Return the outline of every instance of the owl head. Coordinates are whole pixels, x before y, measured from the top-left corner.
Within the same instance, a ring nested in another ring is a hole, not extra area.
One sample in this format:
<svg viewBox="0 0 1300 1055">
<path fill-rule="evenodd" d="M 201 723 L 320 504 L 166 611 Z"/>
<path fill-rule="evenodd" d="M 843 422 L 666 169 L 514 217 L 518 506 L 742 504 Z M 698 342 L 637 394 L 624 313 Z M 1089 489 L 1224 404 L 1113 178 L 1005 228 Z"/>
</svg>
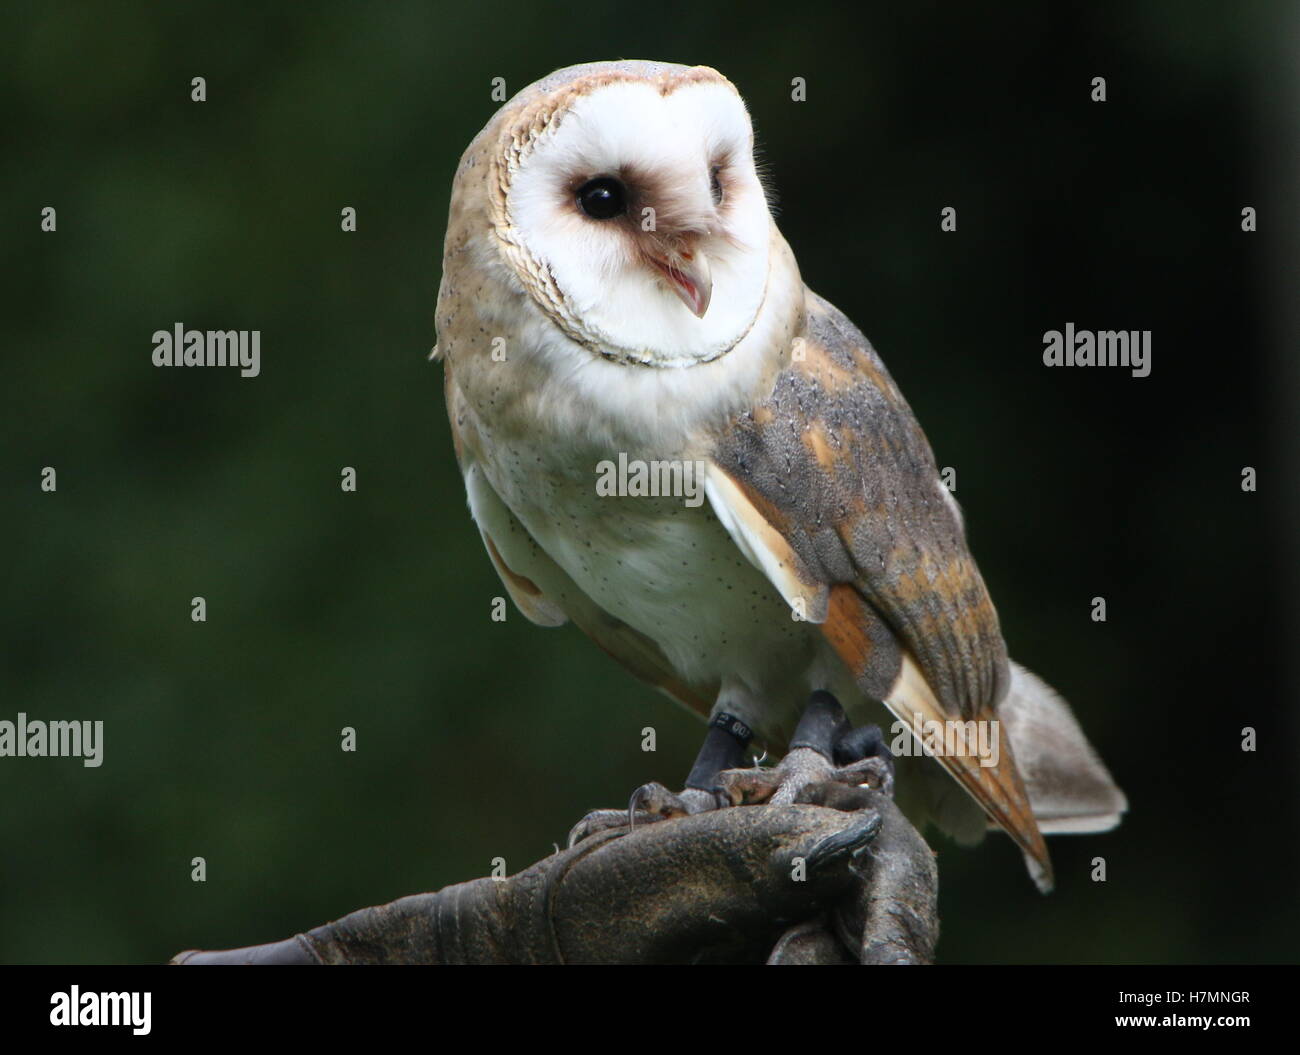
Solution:
<svg viewBox="0 0 1300 1055">
<path fill-rule="evenodd" d="M 763 304 L 768 281 L 772 222 L 754 159 L 752 126 L 745 105 L 733 85 L 714 69 L 636 61 L 585 64 L 561 70 L 530 86 L 505 105 L 464 156 L 456 184 L 485 185 L 489 247 L 533 304 L 568 340 L 605 359 L 647 366 L 686 366 L 723 357 L 750 330 Z"/>
</svg>

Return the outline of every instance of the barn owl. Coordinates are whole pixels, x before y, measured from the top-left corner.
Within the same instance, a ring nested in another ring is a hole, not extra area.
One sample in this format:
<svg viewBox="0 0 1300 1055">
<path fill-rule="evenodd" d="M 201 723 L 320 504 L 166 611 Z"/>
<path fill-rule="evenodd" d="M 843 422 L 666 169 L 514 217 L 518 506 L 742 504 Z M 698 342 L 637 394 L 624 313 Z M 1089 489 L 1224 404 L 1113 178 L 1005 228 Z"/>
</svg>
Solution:
<svg viewBox="0 0 1300 1055">
<path fill-rule="evenodd" d="M 892 719 L 911 742 L 936 729 L 992 731 L 982 752 L 930 736 L 927 751 L 896 760 L 900 806 L 966 842 L 999 827 L 1016 841 L 1039 888 L 1050 889 L 1053 874 L 1042 833 L 1104 831 L 1117 823 L 1127 804 L 1060 696 L 1008 657 L 995 610 L 966 542 L 962 514 L 940 477 L 926 437 L 872 345 L 843 314 L 804 285 L 794 255 L 775 225 L 756 167 L 750 116 L 734 85 L 712 68 L 621 60 L 569 67 L 528 86 L 500 109 L 465 151 L 454 178 L 436 320 L 449 418 L 470 507 L 490 559 L 519 611 L 544 628 L 572 622 L 631 672 L 709 721 L 700 758 L 680 794 L 652 784 L 634 794 L 633 812 L 652 818 L 758 801 L 789 802 L 813 778 L 892 783 L 887 750 L 844 730 L 843 712 L 858 726 Z M 776 768 L 740 766 L 751 741 L 785 757 Z"/>
</svg>

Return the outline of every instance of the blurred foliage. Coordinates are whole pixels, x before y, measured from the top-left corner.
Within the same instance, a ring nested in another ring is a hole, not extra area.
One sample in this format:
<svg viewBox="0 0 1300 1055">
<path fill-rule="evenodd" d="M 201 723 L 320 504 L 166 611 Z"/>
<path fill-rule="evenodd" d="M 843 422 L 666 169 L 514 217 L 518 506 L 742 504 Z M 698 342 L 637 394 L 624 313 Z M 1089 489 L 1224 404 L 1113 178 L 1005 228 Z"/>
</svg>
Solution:
<svg viewBox="0 0 1300 1055">
<path fill-rule="evenodd" d="M 1262 408 L 1270 382 L 1260 290 L 1280 232 L 1240 233 L 1240 206 L 1260 203 L 1274 148 L 1260 105 L 1277 7 L 1163 2 L 1042 5 L 665 4 L 624 14 L 510 0 L 502 4 L 9 4 L 0 41 L 5 481 L 8 575 L 1 715 L 104 720 L 106 763 L 0 758 L 0 960 L 159 961 L 179 949 L 273 940 L 363 906 L 483 874 L 500 855 L 514 871 L 547 852 L 588 807 L 617 804 L 641 781 L 683 777 L 702 733 L 698 723 L 625 675 L 574 631 L 488 620 L 490 599 L 502 593 L 464 506 L 430 349 L 449 183 L 460 152 L 491 114 L 490 79 L 503 75 L 512 92 L 560 65 L 621 55 L 716 65 L 746 94 L 780 201 L 780 221 L 810 285 L 846 311 L 877 344 L 958 484 L 973 543 L 1015 655 L 1066 694 L 1133 802 L 1130 819 L 1112 836 L 1053 841 L 1061 889 L 1040 899 L 1001 836 L 972 852 L 940 843 L 945 929 L 939 953 L 948 961 L 1240 961 L 1294 959 L 1296 852 L 1293 701 L 1278 690 L 1284 619 L 1274 566 L 1296 552 L 1273 528 L 1283 473 Z M 1065 324 L 1154 330 L 1153 376 L 1042 368 L 1041 334 Z M 173 324 L 262 330 L 262 374 L 153 368 L 150 334 Z M 1258 466 L 1262 493 L 1241 494 L 1238 471 Z M 1237 749 L 1243 724 L 1259 728 L 1259 753 Z M 939 208 L 958 207 L 958 233 L 939 233 Z M 1091 104 L 1087 85 L 1106 75 L 1110 101 Z M 58 208 L 58 234 L 38 231 L 44 205 Z M 358 493 L 340 493 L 341 467 L 358 468 Z M 1105 595 L 1110 621 L 1091 623 L 1089 601 Z M 341 727 L 358 729 L 358 753 L 339 751 Z M 208 598 L 208 623 L 189 620 L 193 595 Z M 1109 882 L 1088 881 L 1093 856 L 1107 858 Z M 791 77 L 808 78 L 808 102 L 790 102 Z M 44 465 L 58 468 L 57 494 L 38 489 Z M 358 209 L 358 233 L 339 231 L 342 207 Z M 190 882 L 191 857 L 207 858 L 208 882 Z M 645 725 L 659 730 L 657 754 L 639 751 Z M 202 75 L 209 101 L 190 102 L 190 78 Z"/>
</svg>

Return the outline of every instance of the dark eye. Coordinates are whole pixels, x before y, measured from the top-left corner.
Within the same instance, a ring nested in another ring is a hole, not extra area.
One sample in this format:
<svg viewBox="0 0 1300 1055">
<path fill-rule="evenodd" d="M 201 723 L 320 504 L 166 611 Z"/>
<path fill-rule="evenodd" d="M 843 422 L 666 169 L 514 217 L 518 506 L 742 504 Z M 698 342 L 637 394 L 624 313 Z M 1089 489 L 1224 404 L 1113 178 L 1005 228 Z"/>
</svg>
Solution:
<svg viewBox="0 0 1300 1055">
<path fill-rule="evenodd" d="M 599 177 L 584 184 L 577 190 L 576 197 L 579 205 L 588 216 L 597 220 L 607 220 L 624 214 L 627 209 L 627 195 L 625 186 L 618 180 L 610 177 Z"/>
<path fill-rule="evenodd" d="M 723 189 L 720 180 L 720 174 L 721 166 L 715 166 L 711 169 L 710 176 L 712 197 L 715 205 L 720 205 L 723 198 Z"/>
</svg>

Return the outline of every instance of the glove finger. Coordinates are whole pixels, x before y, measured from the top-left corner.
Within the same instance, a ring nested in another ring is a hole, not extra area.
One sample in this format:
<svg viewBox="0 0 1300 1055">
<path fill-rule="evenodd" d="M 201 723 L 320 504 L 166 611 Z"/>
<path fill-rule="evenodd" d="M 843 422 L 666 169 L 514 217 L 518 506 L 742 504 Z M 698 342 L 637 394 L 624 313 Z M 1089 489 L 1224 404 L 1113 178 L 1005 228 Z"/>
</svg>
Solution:
<svg viewBox="0 0 1300 1055">
<path fill-rule="evenodd" d="M 938 935 L 937 895 L 938 879 L 934 855 L 915 828 L 904 817 L 889 797 L 871 789 L 852 789 L 865 792 L 867 808 L 882 817 L 879 836 L 854 856 L 851 866 L 859 878 L 849 894 L 840 899 L 830 916 L 841 941 L 865 964 L 915 964 L 932 962 Z"/>
<path fill-rule="evenodd" d="M 823 915 L 789 928 L 779 939 L 767 960 L 767 965 L 848 965 L 857 963 L 856 952 L 851 955 Z"/>
<path fill-rule="evenodd" d="M 781 933 L 792 924 L 810 918 L 855 889 L 857 882 L 850 869 L 853 857 L 877 835 L 880 815 L 867 811 L 849 814 L 812 805 L 731 807 L 645 826 L 621 837 L 606 840 L 570 863 L 555 883 L 551 911 L 558 947 L 567 962 L 679 963 L 713 960 L 763 962 Z"/>
<path fill-rule="evenodd" d="M 225 950 L 189 950 L 178 954 L 170 960 L 170 965 L 316 965 L 320 962 L 312 952 L 310 947 L 299 935 L 279 942 Z"/>
</svg>

